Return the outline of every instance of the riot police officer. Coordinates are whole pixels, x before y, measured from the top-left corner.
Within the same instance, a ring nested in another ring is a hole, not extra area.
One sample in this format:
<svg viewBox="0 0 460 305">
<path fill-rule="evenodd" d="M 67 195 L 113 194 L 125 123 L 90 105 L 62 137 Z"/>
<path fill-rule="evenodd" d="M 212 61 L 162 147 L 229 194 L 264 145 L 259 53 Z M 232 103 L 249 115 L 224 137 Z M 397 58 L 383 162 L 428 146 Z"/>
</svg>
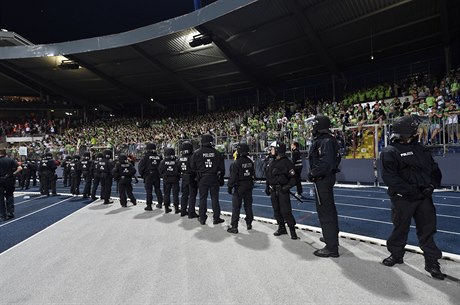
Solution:
<svg viewBox="0 0 460 305">
<path fill-rule="evenodd" d="M 61 165 L 63 172 L 63 183 L 64 187 L 66 187 L 71 184 L 70 179 L 70 169 L 69 165 L 72 159 L 70 155 L 67 155 L 64 160 L 61 164 Z"/>
<path fill-rule="evenodd" d="M 20 184 L 21 190 L 26 189 L 26 190 L 29 189 L 31 176 L 31 172 L 33 168 L 33 166 L 31 161 L 28 157 L 22 164 L 21 167 L 22 167 Z"/>
<path fill-rule="evenodd" d="M 112 179 L 113 162 L 111 160 L 112 156 L 112 152 L 109 150 L 105 150 L 103 153 L 103 157 L 98 163 L 98 174 L 100 175 L 101 193 L 101 197 L 104 201 L 103 204 L 109 204 L 114 202 L 110 200 L 111 195 Z"/>
<path fill-rule="evenodd" d="M 144 180 L 144 185 L 146 192 L 146 201 L 147 207 L 143 210 L 151 211 L 153 202 L 153 188 L 154 188 L 157 199 L 158 204 L 156 206 L 157 208 L 161 208 L 163 203 L 163 195 L 161 191 L 160 184 L 160 175 L 158 169 L 162 157 L 156 153 L 156 145 L 152 143 L 148 143 L 146 146 L 146 152 L 144 156 L 139 163 L 138 168 L 139 172 L 141 176 Z"/>
<path fill-rule="evenodd" d="M 302 195 L 303 189 L 302 191 L 301 175 L 303 166 L 303 162 L 300 151 L 299 150 L 299 143 L 295 141 L 291 144 L 292 161 L 294 164 L 295 171 L 296 187 L 296 194 L 298 197 L 302 197 Z"/>
<path fill-rule="evenodd" d="M 320 224 L 322 229 L 323 236 L 322 240 L 327 244 L 324 248 L 314 251 L 314 255 L 321 257 L 339 257 L 338 246 L 338 235 L 339 231 L 338 222 L 338 217 L 333 194 L 333 188 L 336 181 L 336 173 L 340 170 L 338 169 L 341 158 L 337 141 L 330 131 L 331 125 L 330 119 L 326 116 L 319 114 L 312 121 L 313 127 L 312 131 L 313 137 L 313 141 L 309 151 L 309 159 L 310 169 L 308 174 L 308 178 L 314 185 L 316 189 L 316 207 Z"/>
<path fill-rule="evenodd" d="M 92 175 L 92 181 L 91 196 L 91 200 L 95 201 L 97 199 L 96 195 L 97 189 L 100 183 L 100 175 L 98 167 L 99 167 L 99 163 L 102 159 L 104 154 L 100 152 L 96 154 L 96 159 L 92 165 L 91 171 Z"/>
<path fill-rule="evenodd" d="M 190 219 L 199 217 L 195 210 L 196 199 L 197 191 L 197 183 L 195 174 L 192 171 L 190 165 L 191 158 L 193 154 L 193 145 L 187 141 L 182 143 L 180 147 L 181 156 L 179 159 L 179 167 L 181 179 L 181 217 L 187 215 Z"/>
<path fill-rule="evenodd" d="M 48 196 L 50 195 L 50 188 L 53 195 L 56 195 L 56 180 L 55 173 L 57 166 L 55 160 L 53 160 L 51 152 L 47 152 L 44 156 L 39 165 L 40 183 L 41 194 Z"/>
<path fill-rule="evenodd" d="M 175 152 L 173 148 L 165 148 L 165 158 L 160 162 L 159 169 L 160 176 L 163 178 L 164 198 L 165 213 L 169 213 L 171 211 L 170 207 L 171 197 L 172 192 L 173 202 L 176 214 L 180 213 L 179 204 L 179 164 L 175 156 Z"/>
<path fill-rule="evenodd" d="M 271 163 L 267 166 L 266 180 L 267 184 L 266 193 L 270 196 L 274 213 L 274 217 L 277 221 L 278 225 L 278 230 L 274 234 L 276 237 L 287 233 L 284 223 L 287 223 L 293 240 L 298 239 L 295 229 L 296 222 L 292 212 L 290 197 L 290 188 L 296 185 L 294 165 L 286 156 L 286 144 L 277 141 L 271 144 L 271 154 L 275 157 Z"/>
<path fill-rule="evenodd" d="M 6 150 L 2 148 L 0 151 L 0 220 L 6 220 L 14 217 L 14 195 L 15 175 L 20 172 L 22 168 L 18 164 L 15 160 L 10 158 L 6 156 Z"/>
<path fill-rule="evenodd" d="M 79 187 L 80 187 L 82 170 L 80 161 L 80 157 L 79 155 L 75 155 L 69 164 L 70 184 L 71 185 L 70 190 L 71 194 L 77 196 L 80 194 Z"/>
<path fill-rule="evenodd" d="M 84 152 L 82 160 L 80 162 L 81 166 L 82 176 L 85 182 L 83 190 L 83 198 L 85 199 L 90 197 L 91 193 L 92 174 L 91 171 L 93 166 L 93 162 L 94 162 L 91 158 L 90 152 Z"/>
<path fill-rule="evenodd" d="M 132 164 L 128 160 L 127 155 L 120 155 L 116 164 L 112 172 L 113 178 L 118 181 L 118 189 L 121 207 L 127 207 L 127 198 L 129 198 L 133 205 L 136 205 L 136 199 L 133 194 L 132 179 L 134 175 L 135 177 L 136 170 Z"/>
<path fill-rule="evenodd" d="M 254 162 L 249 157 L 249 146 L 245 143 L 239 143 L 237 150 L 237 158 L 230 167 L 230 176 L 227 183 L 228 189 L 228 193 L 232 195 L 232 208 L 231 227 L 226 231 L 234 234 L 238 233 L 238 224 L 240 215 L 240 211 L 243 200 L 244 202 L 244 207 L 246 215 L 245 219 L 248 231 L 252 229 L 252 222 L 254 218 L 252 208 L 253 198 L 252 193 L 254 184 L 255 174 Z"/>
<path fill-rule="evenodd" d="M 191 162 L 191 170 L 196 173 L 198 183 L 199 197 L 199 220 L 202 225 L 205 224 L 207 217 L 207 199 L 208 193 L 210 193 L 213 212 L 213 223 L 218 224 L 224 222 L 220 217 L 221 210 L 219 202 L 219 187 L 223 185 L 223 178 L 225 174 L 225 166 L 223 157 L 220 152 L 214 148 L 214 139 L 212 135 L 208 134 L 204 134 L 201 138 L 201 148 L 194 152 Z"/>
<path fill-rule="evenodd" d="M 414 218 L 420 248 L 424 251 L 425 268 L 434 278 L 442 280 L 446 277 L 441 271 L 438 260 L 443 256 L 433 239 L 436 231 L 436 213 L 432 198 L 433 190 L 441 185 L 442 174 L 428 149 L 416 140 L 418 125 L 413 116 L 404 116 L 394 120 L 391 138 L 391 144 L 384 148 L 381 154 L 382 168 L 382 178 L 388 187 L 388 191 L 392 204 L 392 219 L 394 226 L 393 230 L 387 241 L 387 248 L 391 255 L 382 261 L 383 265 L 390 266 L 402 263 L 412 218 Z"/>
</svg>

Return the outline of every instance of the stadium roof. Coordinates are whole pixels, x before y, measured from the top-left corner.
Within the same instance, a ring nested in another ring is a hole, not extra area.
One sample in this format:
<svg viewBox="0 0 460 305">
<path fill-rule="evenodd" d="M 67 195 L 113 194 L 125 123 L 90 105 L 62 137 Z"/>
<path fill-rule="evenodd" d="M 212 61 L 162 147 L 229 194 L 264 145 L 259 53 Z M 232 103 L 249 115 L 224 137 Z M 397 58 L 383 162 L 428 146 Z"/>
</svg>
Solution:
<svg viewBox="0 0 460 305">
<path fill-rule="evenodd" d="M 43 95 L 60 96 L 82 105 L 103 104 L 112 108 L 119 108 L 131 103 L 150 103 L 151 98 L 164 105 L 181 101 L 240 92 L 258 88 L 275 95 L 274 87 L 294 79 L 302 79 L 314 75 L 331 74 L 344 81 L 343 69 L 371 61 L 371 56 L 381 59 L 431 48 L 443 48 L 459 38 L 458 14 L 460 1 L 429 0 L 221 0 L 199 10 L 173 19 L 119 34 L 53 44 L 41 45 L 7 46 L 0 44 L 0 95 Z"/>
</svg>

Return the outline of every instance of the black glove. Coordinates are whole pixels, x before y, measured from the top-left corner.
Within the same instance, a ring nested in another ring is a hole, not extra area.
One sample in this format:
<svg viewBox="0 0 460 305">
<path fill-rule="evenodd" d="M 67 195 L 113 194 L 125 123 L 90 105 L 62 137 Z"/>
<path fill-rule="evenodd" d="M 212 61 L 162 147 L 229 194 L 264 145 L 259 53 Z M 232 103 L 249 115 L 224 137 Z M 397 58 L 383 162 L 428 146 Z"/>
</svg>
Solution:
<svg viewBox="0 0 460 305">
<path fill-rule="evenodd" d="M 281 187 L 281 191 L 285 193 L 288 193 L 290 190 L 291 186 L 287 184 L 288 185 L 284 185 Z"/>
<path fill-rule="evenodd" d="M 232 190 L 233 188 L 232 187 L 228 187 L 228 194 L 232 195 Z"/>
<path fill-rule="evenodd" d="M 271 191 L 269 186 L 267 186 L 265 190 L 265 194 L 268 196 L 272 195 L 271 194 Z"/>
<path fill-rule="evenodd" d="M 317 178 L 311 175 L 313 174 L 309 173 L 308 172 L 308 177 L 307 177 L 310 182 L 316 182 L 317 180 Z"/>
<path fill-rule="evenodd" d="M 422 190 L 422 194 L 426 197 L 431 197 L 433 193 L 434 189 L 434 187 L 431 183 L 430 185 Z"/>
</svg>

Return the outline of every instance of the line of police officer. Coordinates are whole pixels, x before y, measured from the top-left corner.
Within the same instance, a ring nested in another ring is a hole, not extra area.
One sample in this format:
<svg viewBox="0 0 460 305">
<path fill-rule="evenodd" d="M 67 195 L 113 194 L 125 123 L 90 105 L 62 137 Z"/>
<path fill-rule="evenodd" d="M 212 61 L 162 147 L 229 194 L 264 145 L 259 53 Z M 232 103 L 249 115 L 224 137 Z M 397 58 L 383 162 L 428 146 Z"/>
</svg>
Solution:
<svg viewBox="0 0 460 305">
<path fill-rule="evenodd" d="M 435 278 L 443 280 L 445 276 L 440 270 L 439 260 L 441 253 L 433 240 L 436 229 L 436 214 L 432 198 L 433 190 L 440 186 L 442 175 L 430 152 L 415 140 L 418 125 L 412 117 L 405 116 L 396 120 L 393 125 L 392 143 L 382 151 L 383 179 L 388 187 L 388 193 L 391 197 L 394 229 L 386 244 L 391 255 L 382 262 L 386 266 L 402 264 L 411 218 L 415 219 L 419 241 L 425 257 L 425 269 Z M 219 189 L 224 183 L 225 168 L 223 157 L 213 146 L 214 138 L 206 133 L 201 139 L 201 148 L 192 153 L 193 147 L 188 141 L 180 146 L 181 156 L 177 160 L 173 148 L 165 149 L 165 159 L 156 153 L 154 144 L 148 144 L 146 153 L 139 164 L 139 173 L 143 177 L 147 196 L 147 211 L 152 210 L 154 186 L 159 208 L 164 204 L 166 214 L 170 212 L 171 194 L 175 212 L 190 218 L 197 218 L 203 226 L 207 221 L 207 198 L 210 193 L 213 213 L 213 224 L 225 222 L 220 218 Z M 324 248 L 314 251 L 314 255 L 321 257 L 339 257 L 338 246 L 339 226 L 333 191 L 340 162 L 340 156 L 337 141 L 330 130 L 331 124 L 329 118 L 323 115 L 316 115 L 312 122 L 313 143 L 310 147 L 308 180 L 314 183 L 316 194 L 315 201 L 323 236 Z M 121 156 L 115 166 L 111 158 L 111 152 L 107 150 L 92 163 L 86 153 L 82 164 L 76 156 L 69 164 L 69 175 L 76 174 L 78 178 L 72 178 L 72 193 L 78 195 L 79 178 L 83 172 L 83 167 L 86 167 L 84 196 L 88 196 L 91 185 L 90 172 L 93 178 L 91 196 L 94 200 L 97 184 L 101 183 L 101 196 L 105 204 L 111 203 L 110 195 L 113 178 L 117 181 L 121 205 L 127 207 L 127 197 L 136 205 L 131 183 L 136 171 L 125 155 Z M 284 143 L 276 141 L 272 143 L 266 166 L 266 194 L 270 197 L 278 227 L 273 235 L 278 236 L 287 234 L 285 223 L 289 227 L 291 239 L 298 239 L 295 229 L 296 222 L 292 212 L 290 197 L 290 189 L 298 184 L 298 169 L 293 162 L 286 157 L 286 147 Z M 253 222 L 252 197 L 255 176 L 254 163 L 248 156 L 249 148 L 246 143 L 239 143 L 237 150 L 237 158 L 231 166 L 227 192 L 232 195 L 232 214 L 231 225 L 227 231 L 234 234 L 238 233 L 239 212 L 244 201 L 247 229 L 251 231 Z M 49 195 L 49 189 L 56 195 L 56 163 L 48 152 L 38 166 L 42 194 Z M 16 168 L 16 164 L 5 162 L 0 150 L 0 173 L 8 177 Z M 11 196 L 7 197 L 7 205 L 2 204 L 0 216 L 6 219 L 11 211 Z M 4 193 L 10 194 L 0 179 L 0 192 L 3 200 Z M 199 214 L 195 213 L 196 193 L 199 193 Z M 160 188 L 160 178 L 163 178 L 164 198 Z M 182 183 L 179 189 L 179 181 L 182 176 Z M 179 190 L 182 194 L 179 202 Z"/>
</svg>

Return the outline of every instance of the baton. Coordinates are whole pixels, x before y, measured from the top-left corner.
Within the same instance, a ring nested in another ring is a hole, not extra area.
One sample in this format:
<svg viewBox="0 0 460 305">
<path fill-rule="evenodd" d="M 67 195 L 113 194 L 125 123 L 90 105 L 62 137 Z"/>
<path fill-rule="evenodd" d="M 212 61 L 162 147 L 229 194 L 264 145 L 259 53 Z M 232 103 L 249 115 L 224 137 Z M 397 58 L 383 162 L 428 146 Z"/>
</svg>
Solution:
<svg viewBox="0 0 460 305">
<path fill-rule="evenodd" d="M 299 197 L 291 191 L 289 191 L 289 194 L 293 196 L 295 198 L 301 203 L 303 203 L 305 202 L 301 200 L 301 197 Z"/>
<path fill-rule="evenodd" d="M 316 182 L 313 182 L 314 188 L 315 186 L 315 191 L 318 203 L 318 205 L 321 205 L 321 202 L 317 186 Z"/>
</svg>

